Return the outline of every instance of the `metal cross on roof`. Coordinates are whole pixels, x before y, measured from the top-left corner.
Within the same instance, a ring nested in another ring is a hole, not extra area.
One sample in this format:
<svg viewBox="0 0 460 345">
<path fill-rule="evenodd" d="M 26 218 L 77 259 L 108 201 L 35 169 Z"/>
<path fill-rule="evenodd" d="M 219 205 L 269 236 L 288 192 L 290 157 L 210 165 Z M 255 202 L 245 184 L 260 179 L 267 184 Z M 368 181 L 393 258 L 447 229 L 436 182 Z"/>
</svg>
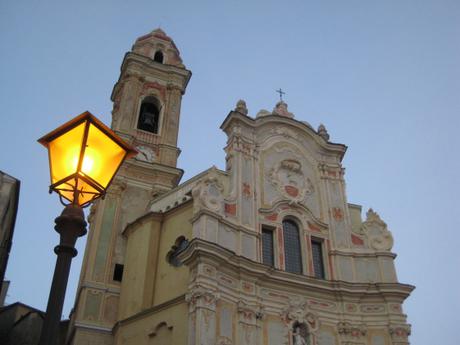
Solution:
<svg viewBox="0 0 460 345">
<path fill-rule="evenodd" d="M 280 94 L 280 101 L 284 100 L 282 98 L 282 96 L 286 94 L 284 91 L 283 92 L 281 88 L 278 90 L 275 91 Z"/>
</svg>

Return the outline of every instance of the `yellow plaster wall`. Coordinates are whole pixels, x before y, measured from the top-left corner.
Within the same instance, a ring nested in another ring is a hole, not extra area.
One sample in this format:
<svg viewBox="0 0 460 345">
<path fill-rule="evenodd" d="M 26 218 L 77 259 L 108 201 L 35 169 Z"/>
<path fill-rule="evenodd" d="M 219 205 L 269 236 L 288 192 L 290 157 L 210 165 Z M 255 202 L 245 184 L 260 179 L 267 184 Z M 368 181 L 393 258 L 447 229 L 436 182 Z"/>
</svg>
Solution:
<svg viewBox="0 0 460 345">
<path fill-rule="evenodd" d="M 133 226 L 127 234 L 127 244 L 124 273 L 121 288 L 119 318 L 124 319 L 151 306 L 153 298 L 153 284 L 155 277 L 155 270 L 157 258 L 158 246 L 161 234 L 161 217 L 151 217 Z"/>
<path fill-rule="evenodd" d="M 193 215 L 192 203 L 188 203 L 170 212 L 164 218 L 162 227 L 160 245 L 158 255 L 157 278 L 155 282 L 154 297 L 154 301 L 153 305 L 157 305 L 168 301 L 180 295 L 187 293 L 187 287 L 189 279 L 189 270 L 185 265 L 178 267 L 174 267 L 167 262 L 166 257 L 171 248 L 175 244 L 177 237 L 184 236 L 191 241 L 192 233 L 192 225 L 190 221 Z"/>
<path fill-rule="evenodd" d="M 115 332 L 115 345 L 154 345 L 158 344 L 165 345 L 187 345 L 188 319 L 188 306 L 185 301 L 178 304 L 172 305 L 161 310 L 145 314 L 132 320 L 122 322 Z M 161 327 L 162 331 L 158 332 L 159 327 L 162 323 L 166 323 L 168 332 L 164 332 L 165 328 Z M 165 344 L 164 341 L 170 341 Z"/>
</svg>

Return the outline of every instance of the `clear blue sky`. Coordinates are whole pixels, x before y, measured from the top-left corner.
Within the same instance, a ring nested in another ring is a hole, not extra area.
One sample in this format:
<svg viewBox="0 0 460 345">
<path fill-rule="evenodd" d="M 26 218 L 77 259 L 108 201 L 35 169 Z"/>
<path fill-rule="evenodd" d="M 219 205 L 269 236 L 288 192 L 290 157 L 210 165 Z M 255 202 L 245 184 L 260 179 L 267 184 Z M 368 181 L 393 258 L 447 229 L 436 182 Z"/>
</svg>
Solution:
<svg viewBox="0 0 460 345">
<path fill-rule="evenodd" d="M 11 283 L 7 303 L 21 301 L 38 308 L 45 308 L 55 260 L 52 248 L 57 244 L 58 236 L 53 229 L 53 219 L 62 211 L 57 196 L 46 193 L 49 182 L 46 151 L 35 140 L 84 110 L 89 110 L 110 125 L 110 93 L 117 78 L 124 53 L 130 49 L 135 39 L 160 25 L 176 41 L 186 66 L 194 72 L 182 105 L 180 140 L 182 154 L 178 165 L 186 171 L 185 180 L 214 164 L 223 169 L 225 136 L 219 129 L 220 124 L 239 98 L 245 99 L 252 117 L 262 108 L 271 110 L 277 99 L 275 89 L 282 87 L 287 93 L 285 99 L 297 119 L 307 121 L 315 127 L 322 123 L 328 128 L 332 141 L 349 145 L 345 160 L 348 200 L 376 210 L 387 223 L 395 239 L 396 262 L 399 280 L 417 287 L 403 307 L 413 327 L 412 345 L 458 345 L 460 263 L 458 251 L 460 243 L 459 179 L 460 83 L 460 1 L 417 1 L 107 1 L 4 1 L 0 3 L 0 88 L 1 140 L 0 169 L 20 179 L 22 183 L 19 211 L 7 276 Z M 64 313 L 67 317 L 73 302 L 86 238 L 78 240 L 79 256 L 74 260 Z"/>
</svg>

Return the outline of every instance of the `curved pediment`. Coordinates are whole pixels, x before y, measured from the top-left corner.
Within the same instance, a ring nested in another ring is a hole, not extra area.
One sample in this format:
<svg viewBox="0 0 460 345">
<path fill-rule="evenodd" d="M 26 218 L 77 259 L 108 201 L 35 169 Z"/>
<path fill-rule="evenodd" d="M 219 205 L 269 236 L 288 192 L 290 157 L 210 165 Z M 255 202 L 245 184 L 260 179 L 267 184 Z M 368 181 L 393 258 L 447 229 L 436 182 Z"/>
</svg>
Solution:
<svg viewBox="0 0 460 345">
<path fill-rule="evenodd" d="M 314 130 L 311 125 L 303 121 L 299 121 L 289 117 L 272 114 L 268 116 L 260 116 L 255 119 L 236 111 L 231 111 L 220 127 L 229 135 L 233 132 L 241 130 L 241 124 L 244 127 L 248 126 L 253 128 L 252 134 L 256 134 L 257 144 L 261 146 L 266 145 L 266 141 L 276 138 L 276 140 L 284 139 L 296 141 L 313 154 L 316 159 L 334 159 L 340 162 L 343 158 L 347 148 L 346 145 L 330 142 L 328 134 L 324 134 L 325 129 L 322 124 L 317 132 Z"/>
<path fill-rule="evenodd" d="M 302 224 L 303 228 L 315 232 L 328 233 L 328 225 L 315 216 L 309 208 L 302 204 L 293 204 L 286 200 L 280 200 L 268 208 L 259 208 L 259 214 L 264 220 L 268 220 L 276 223 L 280 223 L 284 218 L 289 217 L 294 217 L 298 219 Z"/>
</svg>

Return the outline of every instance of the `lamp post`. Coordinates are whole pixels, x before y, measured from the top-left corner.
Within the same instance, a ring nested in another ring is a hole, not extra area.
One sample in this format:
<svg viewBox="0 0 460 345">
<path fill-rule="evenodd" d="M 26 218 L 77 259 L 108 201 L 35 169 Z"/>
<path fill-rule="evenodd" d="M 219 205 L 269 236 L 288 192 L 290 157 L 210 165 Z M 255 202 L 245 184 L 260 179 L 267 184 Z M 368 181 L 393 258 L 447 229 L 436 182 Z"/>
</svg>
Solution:
<svg viewBox="0 0 460 345">
<path fill-rule="evenodd" d="M 55 345 L 58 337 L 60 321 L 72 258 L 78 254 L 75 245 L 77 238 L 86 234 L 86 222 L 84 218 L 83 207 L 87 206 L 97 198 L 103 197 L 110 183 L 124 160 L 136 154 L 136 150 L 122 140 L 111 130 L 89 112 L 85 112 L 37 140 L 48 149 L 51 181 L 50 192 L 54 191 L 58 193 L 61 201 L 65 207 L 60 216 L 55 219 L 55 230 L 60 234 L 60 244 L 53 249 L 57 256 L 55 269 L 39 345 Z"/>
</svg>

